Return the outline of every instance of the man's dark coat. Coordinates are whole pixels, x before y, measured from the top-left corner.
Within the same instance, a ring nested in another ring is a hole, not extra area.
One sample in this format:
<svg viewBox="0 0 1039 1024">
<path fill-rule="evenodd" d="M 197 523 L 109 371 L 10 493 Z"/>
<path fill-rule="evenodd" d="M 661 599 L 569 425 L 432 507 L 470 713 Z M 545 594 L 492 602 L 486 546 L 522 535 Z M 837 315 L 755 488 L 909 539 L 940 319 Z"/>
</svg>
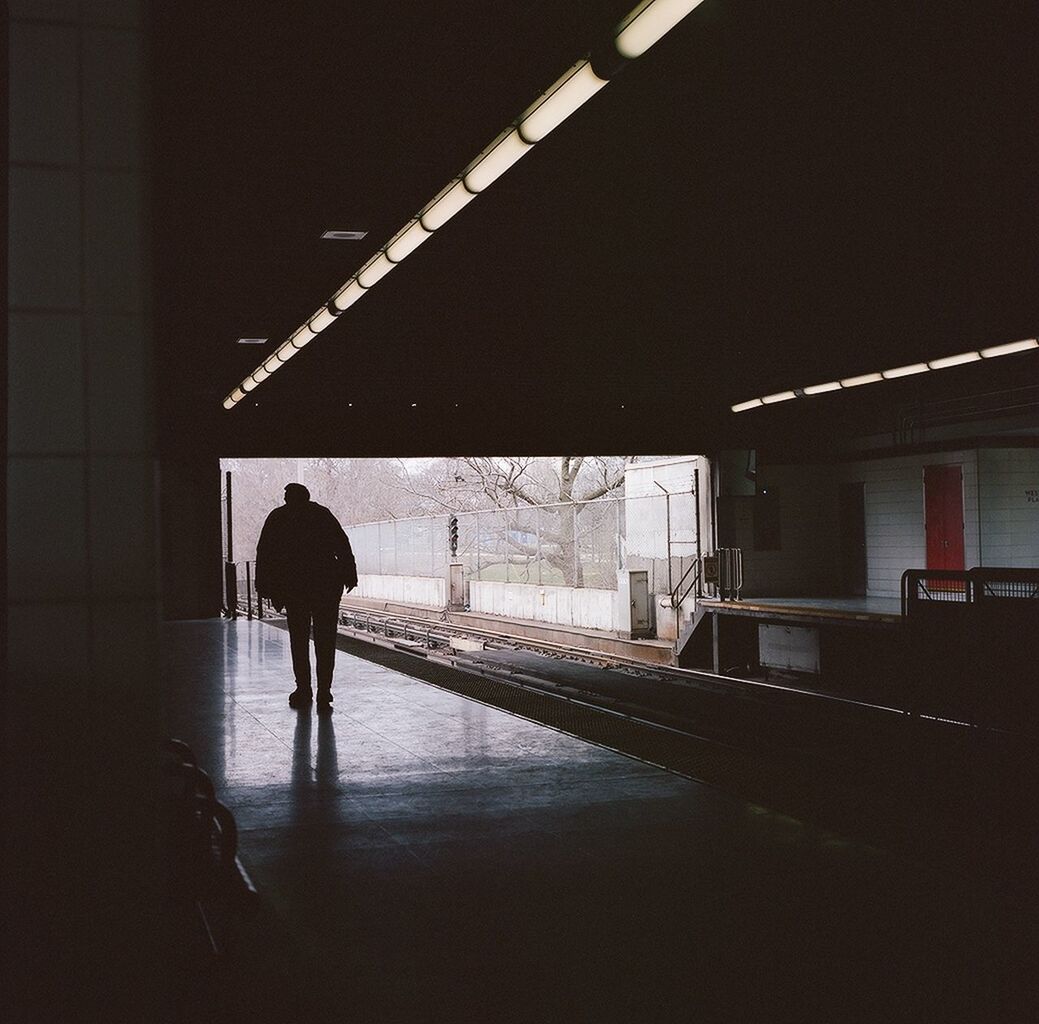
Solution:
<svg viewBox="0 0 1039 1024">
<path fill-rule="evenodd" d="M 314 603 L 339 600 L 344 586 L 350 588 L 357 586 L 356 565 L 348 538 L 332 512 L 316 502 L 306 501 L 278 506 L 267 516 L 257 547 L 255 583 L 258 594 L 270 598 L 276 607 L 298 601 Z"/>
</svg>

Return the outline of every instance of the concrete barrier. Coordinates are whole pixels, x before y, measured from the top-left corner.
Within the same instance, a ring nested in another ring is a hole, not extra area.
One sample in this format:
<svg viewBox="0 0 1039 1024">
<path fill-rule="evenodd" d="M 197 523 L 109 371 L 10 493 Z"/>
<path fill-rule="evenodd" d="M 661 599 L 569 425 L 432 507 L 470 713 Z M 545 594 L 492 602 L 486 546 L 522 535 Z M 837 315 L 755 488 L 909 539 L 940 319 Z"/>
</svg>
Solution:
<svg viewBox="0 0 1039 1024">
<path fill-rule="evenodd" d="M 471 611 L 533 621 L 610 631 L 618 631 L 618 595 L 616 591 L 482 581 L 472 581 L 469 585 L 469 606 Z"/>
<path fill-rule="evenodd" d="M 441 578 L 386 575 L 366 575 L 359 575 L 358 588 L 350 595 L 372 600 L 397 602 L 428 607 L 445 608 L 447 599 L 446 581 Z"/>
</svg>

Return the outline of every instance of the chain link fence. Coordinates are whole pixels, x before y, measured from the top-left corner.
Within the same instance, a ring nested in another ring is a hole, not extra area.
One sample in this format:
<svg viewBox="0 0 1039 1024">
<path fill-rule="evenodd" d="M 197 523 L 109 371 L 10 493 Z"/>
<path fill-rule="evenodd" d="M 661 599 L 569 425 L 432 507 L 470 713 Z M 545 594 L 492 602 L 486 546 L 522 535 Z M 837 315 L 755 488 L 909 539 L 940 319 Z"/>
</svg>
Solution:
<svg viewBox="0 0 1039 1024">
<path fill-rule="evenodd" d="M 616 590 L 618 571 L 647 571 L 652 592 L 670 591 L 698 554 L 695 494 L 687 493 L 564 503 L 456 513 L 458 532 L 457 554 L 452 557 L 449 544 L 449 515 L 358 524 L 347 529 L 361 574 L 443 577 L 450 561 L 462 563 L 465 579 Z"/>
</svg>

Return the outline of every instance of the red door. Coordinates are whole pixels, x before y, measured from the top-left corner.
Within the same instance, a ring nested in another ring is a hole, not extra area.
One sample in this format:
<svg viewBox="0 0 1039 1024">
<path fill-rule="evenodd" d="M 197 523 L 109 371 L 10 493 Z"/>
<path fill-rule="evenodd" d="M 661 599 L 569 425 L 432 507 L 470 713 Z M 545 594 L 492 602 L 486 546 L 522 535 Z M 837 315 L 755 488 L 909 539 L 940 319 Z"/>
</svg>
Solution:
<svg viewBox="0 0 1039 1024">
<path fill-rule="evenodd" d="M 925 466 L 924 474 L 926 547 L 927 569 L 964 570 L 964 537 L 962 468 L 958 465 Z"/>
</svg>

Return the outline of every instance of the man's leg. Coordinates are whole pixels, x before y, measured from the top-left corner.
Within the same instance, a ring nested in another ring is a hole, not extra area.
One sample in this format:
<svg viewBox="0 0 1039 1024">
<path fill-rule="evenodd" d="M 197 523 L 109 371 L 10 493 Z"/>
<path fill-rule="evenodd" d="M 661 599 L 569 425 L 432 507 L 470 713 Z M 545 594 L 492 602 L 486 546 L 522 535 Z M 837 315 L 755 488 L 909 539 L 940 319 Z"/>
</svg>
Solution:
<svg viewBox="0 0 1039 1024">
<path fill-rule="evenodd" d="M 331 688 L 334 667 L 339 606 L 338 599 L 330 601 L 323 601 L 315 605 L 313 610 L 314 642 L 316 657 L 317 695 L 319 704 L 332 701 Z"/>
<path fill-rule="evenodd" d="M 310 605 L 305 602 L 286 603 L 286 615 L 290 639 L 290 646 L 293 670 L 299 700 L 310 700 L 312 694 L 310 656 L 309 652 L 312 615 Z"/>
</svg>

